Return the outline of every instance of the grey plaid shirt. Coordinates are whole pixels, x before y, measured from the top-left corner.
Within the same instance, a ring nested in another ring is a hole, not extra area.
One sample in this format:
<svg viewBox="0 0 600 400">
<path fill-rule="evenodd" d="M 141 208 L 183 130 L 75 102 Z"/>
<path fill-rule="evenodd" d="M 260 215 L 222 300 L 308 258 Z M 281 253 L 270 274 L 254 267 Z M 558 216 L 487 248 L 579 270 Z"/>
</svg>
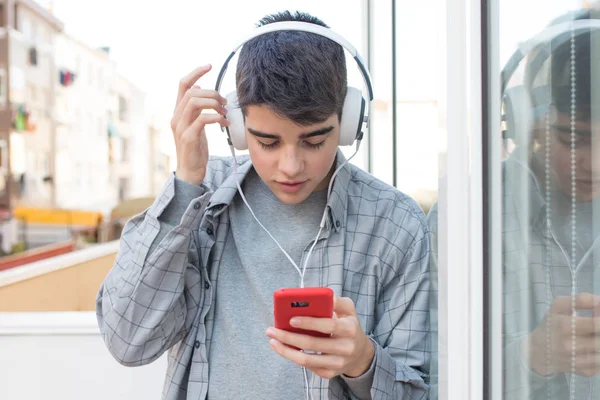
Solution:
<svg viewBox="0 0 600 400">
<path fill-rule="evenodd" d="M 571 374 L 557 373 L 550 376 L 540 376 L 528 367 L 520 347 L 522 339 L 533 331 L 542 321 L 557 296 L 571 296 L 573 281 L 576 293 L 598 293 L 600 282 L 597 272 L 597 262 L 600 258 L 600 243 L 597 238 L 590 249 L 578 249 L 581 258 L 576 265 L 571 265 L 571 249 L 562 247 L 554 233 L 559 227 L 552 226 L 550 233 L 546 225 L 548 214 L 556 212 L 555 203 L 546 204 L 543 192 L 543 188 L 534 175 L 525 157 L 516 152 L 504 163 L 503 176 L 503 241 L 504 291 L 503 308 L 504 365 L 504 392 L 507 399 L 541 399 L 550 400 L 569 399 L 572 383 L 576 399 L 597 399 L 600 395 L 600 376 L 588 377 L 575 375 L 571 381 Z M 593 225 L 594 221 L 577 221 L 576 223 Z M 571 269 L 579 271 L 573 277 Z"/>
<path fill-rule="evenodd" d="M 97 300 L 98 323 L 108 350 L 122 365 L 133 366 L 149 364 L 169 349 L 168 366 L 162 399 L 206 399 L 209 375 L 208 358 L 214 321 L 215 288 L 229 226 L 228 206 L 237 192 L 235 179 L 243 180 L 252 165 L 247 156 L 238 158 L 238 177 L 233 172 L 233 158 L 210 158 L 201 196 L 190 203 L 179 224 L 173 227 L 157 245 L 151 246 L 162 226 L 158 219 L 174 197 L 174 174 L 168 181 L 150 209 L 130 219 L 124 228 L 116 261 L 100 289 Z M 332 288 L 337 296 L 348 296 L 354 301 L 361 325 L 376 345 L 376 362 L 371 395 L 373 399 L 427 399 L 429 375 L 430 341 L 428 310 L 429 282 L 429 235 L 425 217 L 416 202 L 349 163 L 337 175 L 327 207 L 329 216 L 322 240 L 313 249 L 314 262 L 306 268 L 305 286 L 326 286 Z M 337 377 L 331 380 L 317 380 L 320 398 L 347 399 L 354 397 L 343 379 Z M 337 165 L 345 160 L 338 150 Z"/>
</svg>

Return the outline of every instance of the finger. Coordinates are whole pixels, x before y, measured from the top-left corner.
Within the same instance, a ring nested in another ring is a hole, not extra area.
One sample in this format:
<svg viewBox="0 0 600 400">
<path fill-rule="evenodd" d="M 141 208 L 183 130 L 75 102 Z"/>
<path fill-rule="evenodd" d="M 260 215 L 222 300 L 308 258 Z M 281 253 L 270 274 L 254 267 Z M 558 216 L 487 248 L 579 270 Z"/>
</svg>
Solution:
<svg viewBox="0 0 600 400">
<path fill-rule="evenodd" d="M 575 296 L 574 305 L 575 309 L 591 309 L 595 307 L 600 301 L 600 297 L 589 293 L 582 293 Z M 573 301 L 572 297 L 568 296 L 558 296 L 554 301 L 552 307 L 552 312 L 559 314 L 566 314 L 568 315 L 572 313 L 573 305 Z"/>
<path fill-rule="evenodd" d="M 591 336 L 595 336 L 600 334 L 600 317 L 593 318 L 589 317 L 574 317 L 559 315 L 554 317 L 554 321 L 553 324 L 557 327 L 555 333 L 560 335 L 568 339 L 574 334 L 576 338 Z"/>
<path fill-rule="evenodd" d="M 216 90 L 210 89 L 203 89 L 196 85 L 189 89 L 184 95 L 183 99 L 194 97 L 207 98 L 211 98 L 216 100 L 223 105 L 227 105 L 227 99 L 219 94 Z"/>
<path fill-rule="evenodd" d="M 600 317 L 594 317 L 596 318 L 588 317 L 575 317 L 575 332 L 578 337 L 588 335 L 595 336 L 600 334 Z"/>
<path fill-rule="evenodd" d="M 199 133 L 203 131 L 204 127 L 209 124 L 218 123 L 222 126 L 229 126 L 230 122 L 223 117 L 222 115 L 218 114 L 211 114 L 201 113 L 193 123 L 188 129 L 187 132 L 193 133 L 195 132 Z"/>
<path fill-rule="evenodd" d="M 591 377 L 598 375 L 600 372 L 600 354 L 594 352 L 590 353 L 587 353 L 576 356 L 575 361 L 575 374 L 580 376 Z M 570 371 L 564 371 L 567 372 L 572 372 Z"/>
<path fill-rule="evenodd" d="M 570 338 L 566 338 L 563 343 L 563 347 L 566 351 L 566 353 L 573 353 L 573 344 L 575 344 L 575 353 L 578 357 L 582 355 L 595 354 L 599 355 L 597 351 L 599 347 L 598 346 L 598 339 L 594 336 L 577 336 L 574 341 Z"/>
<path fill-rule="evenodd" d="M 324 369 L 337 372 L 342 371 L 345 367 L 345 362 L 343 357 L 331 355 L 315 354 L 308 354 L 294 349 L 274 339 L 269 342 L 271 348 L 277 352 L 278 354 L 291 361 L 299 365 L 312 370 L 319 369 Z"/>
<path fill-rule="evenodd" d="M 280 342 L 287 345 L 307 351 L 330 354 L 331 355 L 350 356 L 355 349 L 352 338 L 333 338 L 327 337 L 325 338 L 317 337 L 307 334 L 298 333 L 275 329 L 269 329 L 267 332 L 267 336 Z"/>
<path fill-rule="evenodd" d="M 176 132 L 180 133 L 186 130 L 189 125 L 198 118 L 199 115 L 202 115 L 204 110 L 212 109 L 218 113 L 219 115 L 224 117 L 226 115 L 226 111 L 217 100 L 206 98 L 200 98 L 194 97 L 188 101 L 188 103 L 176 127 Z"/>
<path fill-rule="evenodd" d="M 176 107 L 182 99 L 187 90 L 193 86 L 195 82 L 199 79 L 209 71 L 210 71 L 212 67 L 210 64 L 206 64 L 195 69 L 183 78 L 180 81 L 179 85 L 177 98 Z"/>
<path fill-rule="evenodd" d="M 295 317 L 290 320 L 290 325 L 293 327 L 302 329 L 310 331 L 314 331 L 330 335 L 334 334 L 336 331 L 336 325 L 340 319 L 326 318 L 304 317 Z"/>
<path fill-rule="evenodd" d="M 340 297 L 334 296 L 334 312 L 340 317 L 349 315 L 356 316 L 355 305 L 351 298 L 345 297 Z"/>
<path fill-rule="evenodd" d="M 294 327 L 306 330 L 318 332 L 339 337 L 355 337 L 358 331 L 356 317 L 352 316 L 351 317 L 335 318 L 324 318 L 302 317 L 295 317 L 290 320 L 290 324 Z"/>
<path fill-rule="evenodd" d="M 191 99 L 198 98 L 204 98 L 213 99 L 217 101 L 223 107 L 219 112 L 224 114 L 227 110 L 224 107 L 228 101 L 223 97 L 215 90 L 208 90 L 200 89 L 197 85 L 187 90 L 182 99 L 177 106 L 175 110 L 173 116 L 172 121 L 176 126 L 181 119 L 182 115 L 184 111 L 188 105 Z"/>
</svg>

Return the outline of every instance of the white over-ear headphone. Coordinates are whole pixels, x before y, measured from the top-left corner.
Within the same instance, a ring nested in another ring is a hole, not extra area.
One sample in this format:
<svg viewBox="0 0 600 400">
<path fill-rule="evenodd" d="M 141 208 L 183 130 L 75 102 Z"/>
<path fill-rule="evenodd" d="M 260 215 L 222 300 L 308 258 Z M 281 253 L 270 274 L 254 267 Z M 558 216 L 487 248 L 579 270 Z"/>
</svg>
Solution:
<svg viewBox="0 0 600 400">
<path fill-rule="evenodd" d="M 521 144 L 529 142 L 531 126 L 535 120 L 546 113 L 552 104 L 552 96 L 550 83 L 531 89 L 522 84 L 507 88 L 511 78 L 515 73 L 523 60 L 535 50 L 539 50 L 529 62 L 532 76 L 536 76 L 542 68 L 545 61 L 550 57 L 555 49 L 571 41 L 571 35 L 577 37 L 591 32 L 600 30 L 600 19 L 585 19 L 589 15 L 590 9 L 585 9 L 579 12 L 566 14 L 561 22 L 550 26 L 520 45 L 507 62 L 501 72 L 502 118 L 504 124 L 502 139 L 511 139 Z"/>
<path fill-rule="evenodd" d="M 364 129 L 368 127 L 370 112 L 370 103 L 373 99 L 373 90 L 370 75 L 359 53 L 346 39 L 329 29 L 313 23 L 293 21 L 286 21 L 268 24 L 258 28 L 240 44 L 235 47 L 222 66 L 217 79 L 215 90 L 219 92 L 229 62 L 240 47 L 250 40 L 258 36 L 277 31 L 300 31 L 312 33 L 328 38 L 339 44 L 349 52 L 357 63 L 368 91 L 368 101 L 365 101 L 361 90 L 353 87 L 348 87 L 343 107 L 340 128 L 340 146 L 351 146 L 355 140 L 362 140 Z M 244 124 L 244 116 L 238 104 L 236 90 L 225 96 L 227 100 L 227 113 L 226 118 L 230 121 L 230 125 L 226 128 L 229 144 L 239 151 L 248 149 Z M 366 104 L 369 108 L 369 112 L 365 115 Z"/>
</svg>

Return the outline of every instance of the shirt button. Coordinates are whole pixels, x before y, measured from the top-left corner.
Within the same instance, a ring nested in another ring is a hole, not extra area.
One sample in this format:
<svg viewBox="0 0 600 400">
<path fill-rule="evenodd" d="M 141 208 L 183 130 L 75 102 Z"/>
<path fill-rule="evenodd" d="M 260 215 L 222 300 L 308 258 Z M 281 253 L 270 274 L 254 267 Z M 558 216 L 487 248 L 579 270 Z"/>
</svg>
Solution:
<svg viewBox="0 0 600 400">
<path fill-rule="evenodd" d="M 200 348 L 200 343 L 201 342 L 197 341 L 195 343 L 195 348 L 198 349 Z"/>
<path fill-rule="evenodd" d="M 204 286 L 206 290 L 207 288 L 207 291 L 210 287 L 210 286 L 209 282 L 205 282 Z"/>
<path fill-rule="evenodd" d="M 200 202 L 196 202 L 194 205 L 194 209 L 197 210 L 201 208 L 201 206 Z"/>
<path fill-rule="evenodd" d="M 212 236 L 213 234 L 213 229 L 210 227 L 208 227 L 206 231 L 209 236 Z"/>
<path fill-rule="evenodd" d="M 341 224 L 339 220 L 337 220 L 336 223 L 335 222 L 337 228 L 339 228 Z"/>
</svg>

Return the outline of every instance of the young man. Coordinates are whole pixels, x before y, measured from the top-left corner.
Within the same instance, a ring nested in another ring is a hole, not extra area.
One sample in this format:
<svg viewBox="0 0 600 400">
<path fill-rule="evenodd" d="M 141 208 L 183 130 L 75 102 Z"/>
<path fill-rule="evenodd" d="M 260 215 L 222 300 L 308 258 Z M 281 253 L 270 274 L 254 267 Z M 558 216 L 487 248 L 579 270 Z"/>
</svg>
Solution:
<svg viewBox="0 0 600 400">
<path fill-rule="evenodd" d="M 504 179 L 505 209 L 511 211 L 503 218 L 506 229 L 504 324 L 505 351 L 508 368 L 505 392 L 514 398 L 540 399 L 593 398 L 600 396 L 600 368 L 599 345 L 600 323 L 592 311 L 600 302 L 600 287 L 598 279 L 600 224 L 600 147 L 598 143 L 598 105 L 595 96 L 598 79 L 594 60 L 600 53 L 600 28 L 582 33 L 580 29 L 572 40 L 569 28 L 550 43 L 551 55 L 541 70 L 536 70 L 532 61 L 528 63 L 526 83 L 533 95 L 538 87 L 546 85 L 550 88 L 551 98 L 549 110 L 532 124 L 530 135 L 531 145 L 527 175 L 517 156 L 514 163 L 507 165 Z M 529 208 L 525 214 L 513 199 L 521 195 L 523 183 L 529 187 Z M 575 22 L 600 18 L 598 7 L 579 12 Z M 529 237 L 517 229 L 526 215 L 529 220 Z M 572 13 L 567 17 L 555 21 L 553 25 L 574 19 Z M 540 50 L 530 56 L 533 61 Z"/>
<path fill-rule="evenodd" d="M 598 270 L 600 255 L 600 149 L 598 143 L 598 104 L 594 94 L 599 80 L 593 64 L 600 53 L 600 29 L 586 30 L 571 24 L 573 12 L 551 23 L 556 30 L 562 23 L 562 33 L 534 48 L 526 57 L 525 79 L 523 85 L 507 89 L 505 94 L 510 97 L 512 106 L 521 105 L 513 116 L 507 133 L 515 146 L 503 164 L 502 188 L 503 304 L 503 384 L 504 398 L 530 400 L 597 399 L 600 395 L 600 321 L 593 311 L 600 301 L 600 284 Z M 437 206 L 429 215 L 432 225 L 432 287 L 436 287 Z M 574 24 L 600 19 L 598 8 L 581 11 Z M 432 386 L 435 386 L 435 369 L 432 365 Z M 437 318 L 431 317 L 434 326 Z"/>
<path fill-rule="evenodd" d="M 163 399 L 305 399 L 305 382 L 301 366 L 315 374 L 313 395 L 331 399 L 426 399 L 428 387 L 429 343 L 427 306 L 429 285 L 428 264 L 429 245 L 426 221 L 418 205 L 408 197 L 350 164 L 345 164 L 335 178 L 329 201 L 326 193 L 333 171 L 344 164 L 344 156 L 338 149 L 341 113 L 347 88 L 344 48 L 331 40 L 308 32 L 280 31 L 259 36 L 247 42 L 240 51 L 236 77 L 238 100 L 244 116 L 249 157 L 239 157 L 235 175 L 233 158 L 209 157 L 204 127 L 211 122 L 227 126 L 225 100 L 219 93 L 193 85 L 211 66 L 200 67 L 182 80 L 171 125 L 176 145 L 178 166 L 152 207 L 130 220 L 124 229 L 116 262 L 99 292 L 97 307 L 99 325 L 108 349 L 121 364 L 133 366 L 151 363 L 169 349 L 169 365 L 163 393 Z M 305 286 L 327 286 L 335 291 L 334 319 L 301 318 L 296 326 L 332 335 L 325 339 L 273 329 L 273 291 L 283 287 L 299 287 L 300 277 L 289 261 L 253 217 L 237 191 L 236 178 L 256 216 L 296 262 L 303 267 L 326 209 L 326 223 L 306 268 Z M 259 25 L 282 21 L 301 21 L 326 26 L 323 22 L 307 14 L 285 12 L 265 17 Z M 309 349 L 323 354 L 306 354 L 293 348 Z"/>
</svg>

